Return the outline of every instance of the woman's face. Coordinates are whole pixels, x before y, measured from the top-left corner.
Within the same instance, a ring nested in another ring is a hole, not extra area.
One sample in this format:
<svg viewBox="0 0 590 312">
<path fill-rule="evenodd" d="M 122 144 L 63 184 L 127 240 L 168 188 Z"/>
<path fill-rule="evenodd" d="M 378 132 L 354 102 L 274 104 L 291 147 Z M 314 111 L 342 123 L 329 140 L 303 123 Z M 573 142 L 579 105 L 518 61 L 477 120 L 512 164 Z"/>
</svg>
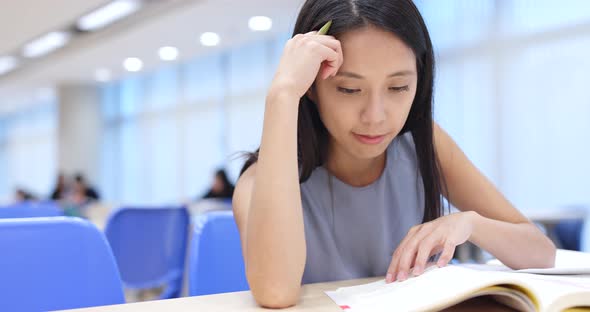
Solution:
<svg viewBox="0 0 590 312">
<path fill-rule="evenodd" d="M 392 33 L 370 26 L 341 34 L 339 38 L 343 52 L 343 63 L 336 76 L 323 80 L 318 75 L 311 96 L 317 104 L 321 119 L 330 133 L 332 145 L 358 159 L 374 158 L 382 154 L 393 139 L 400 131 L 405 123 L 415 96 L 417 83 L 416 57 L 411 49 Z"/>
</svg>

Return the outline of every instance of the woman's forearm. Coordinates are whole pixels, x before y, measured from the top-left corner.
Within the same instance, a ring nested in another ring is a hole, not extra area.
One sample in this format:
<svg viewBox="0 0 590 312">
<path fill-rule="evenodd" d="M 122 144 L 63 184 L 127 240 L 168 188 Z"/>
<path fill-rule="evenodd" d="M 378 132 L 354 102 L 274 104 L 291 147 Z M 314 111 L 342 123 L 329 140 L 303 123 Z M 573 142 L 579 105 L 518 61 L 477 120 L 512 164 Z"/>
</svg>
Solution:
<svg viewBox="0 0 590 312">
<path fill-rule="evenodd" d="M 473 215 L 473 231 L 469 240 L 481 248 L 489 252 L 506 265 L 514 269 L 537 268 L 548 268 L 554 266 L 556 249 L 552 241 L 531 223 L 512 223 L 490 219 L 475 213 Z"/>
<path fill-rule="evenodd" d="M 306 251 L 302 210 L 300 195 L 297 155 L 297 99 L 283 94 L 269 94 L 267 99 L 263 132 L 249 214 L 246 239 L 247 274 L 251 289 L 257 301 L 263 306 L 279 308 L 295 304 L 298 297 L 305 263 Z"/>
</svg>

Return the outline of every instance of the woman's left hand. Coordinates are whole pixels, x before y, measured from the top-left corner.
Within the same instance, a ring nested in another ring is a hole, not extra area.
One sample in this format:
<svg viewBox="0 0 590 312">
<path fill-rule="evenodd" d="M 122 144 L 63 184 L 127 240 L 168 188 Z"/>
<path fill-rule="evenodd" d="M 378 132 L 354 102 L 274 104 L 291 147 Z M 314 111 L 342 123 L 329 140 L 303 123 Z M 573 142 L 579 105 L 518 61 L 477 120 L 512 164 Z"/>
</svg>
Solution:
<svg viewBox="0 0 590 312">
<path fill-rule="evenodd" d="M 438 267 L 446 266 L 453 256 L 456 246 L 466 242 L 471 236 L 473 229 L 473 223 L 477 213 L 470 211 L 455 213 L 441 217 L 429 222 L 412 227 L 404 239 L 402 240 L 392 256 L 392 260 L 388 269 L 386 278 L 386 282 L 390 283 L 396 280 L 402 281 L 408 278 L 411 267 L 414 276 L 419 275 L 423 272 L 429 258 L 434 255 L 442 251 L 437 263 Z"/>
</svg>

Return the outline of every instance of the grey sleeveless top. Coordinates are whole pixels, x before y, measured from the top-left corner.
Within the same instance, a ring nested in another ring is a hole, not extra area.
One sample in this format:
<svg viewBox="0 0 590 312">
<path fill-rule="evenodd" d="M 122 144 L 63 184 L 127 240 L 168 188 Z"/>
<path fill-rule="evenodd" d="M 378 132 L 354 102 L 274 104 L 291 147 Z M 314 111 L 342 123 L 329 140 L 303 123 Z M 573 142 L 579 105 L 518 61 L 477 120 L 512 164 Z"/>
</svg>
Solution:
<svg viewBox="0 0 590 312">
<path fill-rule="evenodd" d="M 301 192 L 307 251 L 306 263 L 303 278 L 303 284 L 323 282 L 385 275 L 395 249 L 411 227 L 422 222 L 424 211 L 424 196 L 422 180 L 419 173 L 414 143 L 410 132 L 398 136 L 391 142 L 386 151 L 386 163 L 384 171 L 378 179 L 370 185 L 362 187 L 353 187 L 333 176 L 322 166 L 315 169 L 308 180 L 301 184 Z"/>
</svg>

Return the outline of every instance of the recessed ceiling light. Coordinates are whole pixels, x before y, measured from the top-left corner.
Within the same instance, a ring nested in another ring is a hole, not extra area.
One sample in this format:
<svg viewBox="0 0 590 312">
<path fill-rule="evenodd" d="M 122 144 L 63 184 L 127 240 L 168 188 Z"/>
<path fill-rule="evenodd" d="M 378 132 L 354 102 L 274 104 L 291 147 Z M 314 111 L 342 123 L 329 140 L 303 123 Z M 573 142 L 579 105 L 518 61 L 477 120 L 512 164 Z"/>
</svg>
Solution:
<svg viewBox="0 0 590 312">
<path fill-rule="evenodd" d="M 25 45 L 22 52 L 25 57 L 29 58 L 33 58 L 42 56 L 51 52 L 59 48 L 64 46 L 70 40 L 71 34 L 67 32 L 56 31 L 47 34 Z"/>
<path fill-rule="evenodd" d="M 0 57 L 0 75 L 1 75 L 5 74 L 13 70 L 18 66 L 18 62 L 16 58 L 11 56 L 7 56 L 3 57 Z"/>
<path fill-rule="evenodd" d="M 125 59 L 123 64 L 125 69 L 130 72 L 135 72 L 140 71 L 143 67 L 143 63 L 139 58 L 131 57 L 126 59 Z"/>
<path fill-rule="evenodd" d="M 92 31 L 100 29 L 137 11 L 138 11 L 141 6 L 141 1 L 135 0 L 119 0 L 110 3 L 80 18 L 77 23 L 77 27 L 81 30 L 86 31 Z"/>
<path fill-rule="evenodd" d="M 95 71 L 95 77 L 96 81 L 101 82 L 106 82 L 110 81 L 112 76 L 110 71 L 108 69 L 104 68 L 100 68 Z"/>
<path fill-rule="evenodd" d="M 248 25 L 249 27 L 252 31 L 267 31 L 271 29 L 272 27 L 272 19 L 268 17 L 264 16 L 254 16 L 249 19 Z"/>
<path fill-rule="evenodd" d="M 172 61 L 176 59 L 177 58 L 179 53 L 177 48 L 169 46 L 165 46 L 167 47 L 162 47 L 158 50 L 158 54 L 159 54 L 161 60 L 166 61 Z"/>
<path fill-rule="evenodd" d="M 220 43 L 220 39 L 219 35 L 213 32 L 206 32 L 201 35 L 200 40 L 201 44 L 205 46 L 215 46 L 219 44 Z"/>
</svg>

